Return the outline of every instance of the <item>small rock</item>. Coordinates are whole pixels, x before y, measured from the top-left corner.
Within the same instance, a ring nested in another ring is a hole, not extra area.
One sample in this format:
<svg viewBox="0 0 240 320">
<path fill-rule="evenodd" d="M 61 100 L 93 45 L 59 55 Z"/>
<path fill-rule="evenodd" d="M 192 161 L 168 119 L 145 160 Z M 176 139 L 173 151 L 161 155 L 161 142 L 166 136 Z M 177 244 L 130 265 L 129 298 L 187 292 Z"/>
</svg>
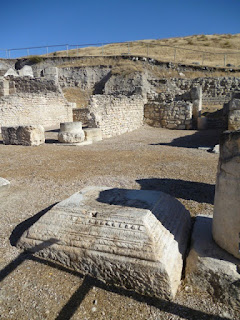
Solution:
<svg viewBox="0 0 240 320">
<path fill-rule="evenodd" d="M 92 312 L 96 312 L 97 310 L 96 306 L 95 308 L 94 306 L 92 309 Z"/>
</svg>

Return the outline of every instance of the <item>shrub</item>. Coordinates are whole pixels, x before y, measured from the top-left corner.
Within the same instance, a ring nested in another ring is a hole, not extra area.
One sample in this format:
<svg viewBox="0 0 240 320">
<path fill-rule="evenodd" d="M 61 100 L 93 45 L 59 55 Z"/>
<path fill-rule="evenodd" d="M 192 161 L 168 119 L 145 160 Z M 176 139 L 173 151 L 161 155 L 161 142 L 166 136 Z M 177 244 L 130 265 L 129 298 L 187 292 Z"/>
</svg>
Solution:
<svg viewBox="0 0 240 320">
<path fill-rule="evenodd" d="M 28 57 L 29 61 L 35 64 L 39 63 L 43 61 L 43 58 L 40 56 L 34 55 L 36 56 L 32 56 Z"/>
</svg>

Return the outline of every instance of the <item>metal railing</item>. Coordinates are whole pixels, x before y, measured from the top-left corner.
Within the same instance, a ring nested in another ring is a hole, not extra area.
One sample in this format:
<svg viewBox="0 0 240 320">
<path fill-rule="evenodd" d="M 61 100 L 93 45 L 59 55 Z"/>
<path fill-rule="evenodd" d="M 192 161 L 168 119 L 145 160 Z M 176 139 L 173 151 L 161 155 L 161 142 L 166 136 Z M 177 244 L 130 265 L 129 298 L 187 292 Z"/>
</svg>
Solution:
<svg viewBox="0 0 240 320">
<path fill-rule="evenodd" d="M 0 49 L 0 57 L 7 59 L 40 55 L 44 57 L 67 57 L 71 56 L 76 57 L 103 56 L 117 56 L 122 55 L 141 56 L 155 59 L 161 61 L 190 64 L 212 66 L 227 67 L 231 68 L 236 67 L 240 68 L 240 51 L 230 52 L 219 52 L 201 51 L 194 49 L 180 47 L 153 43 L 146 41 L 134 41 L 132 42 L 102 43 L 88 44 L 68 44 L 41 46 L 20 48 L 4 49 Z"/>
</svg>

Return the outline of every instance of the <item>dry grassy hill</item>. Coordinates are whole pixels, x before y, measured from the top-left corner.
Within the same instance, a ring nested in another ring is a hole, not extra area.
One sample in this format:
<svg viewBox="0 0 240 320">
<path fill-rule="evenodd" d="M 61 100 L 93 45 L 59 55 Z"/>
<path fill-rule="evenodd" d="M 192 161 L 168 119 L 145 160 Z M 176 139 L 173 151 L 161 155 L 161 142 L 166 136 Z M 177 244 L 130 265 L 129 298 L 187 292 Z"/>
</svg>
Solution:
<svg viewBox="0 0 240 320">
<path fill-rule="evenodd" d="M 71 49 L 74 46 L 70 46 L 70 50 L 66 51 L 60 51 L 49 54 L 55 56 L 105 56 L 132 55 L 150 57 L 162 61 L 169 61 L 190 64 L 197 64 L 211 66 L 217 66 L 222 67 L 230 64 L 235 67 L 240 67 L 240 34 L 226 34 L 216 35 L 196 35 L 185 37 L 171 38 L 167 39 L 147 40 L 137 41 L 122 43 L 116 43 L 99 46 L 91 46 L 83 48 L 75 46 L 75 48 Z"/>
</svg>

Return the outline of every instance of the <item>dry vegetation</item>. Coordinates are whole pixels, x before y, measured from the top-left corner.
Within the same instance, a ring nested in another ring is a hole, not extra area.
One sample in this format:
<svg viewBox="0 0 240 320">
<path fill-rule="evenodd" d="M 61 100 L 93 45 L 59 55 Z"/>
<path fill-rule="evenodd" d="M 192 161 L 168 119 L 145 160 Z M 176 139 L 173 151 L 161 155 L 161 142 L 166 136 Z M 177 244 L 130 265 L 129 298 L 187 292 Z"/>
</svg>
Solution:
<svg viewBox="0 0 240 320">
<path fill-rule="evenodd" d="M 179 78 L 180 76 L 178 71 L 173 69 L 167 69 L 165 70 L 156 65 L 150 65 L 149 63 L 145 63 L 141 61 L 135 61 L 123 59 L 123 60 L 116 59 L 112 57 L 94 57 L 96 58 L 89 57 L 81 58 L 60 64 L 58 66 L 59 68 L 72 67 L 100 66 L 110 67 L 112 74 L 117 74 L 126 75 L 137 72 L 141 72 L 145 71 L 151 73 L 153 76 L 161 78 L 172 78 L 174 77 Z M 184 72 L 185 78 L 209 77 L 232 76 L 232 73 L 229 71 L 219 71 L 217 70 L 210 73 L 204 70 L 194 71 L 189 70 Z M 240 76 L 240 71 L 233 74 L 236 76 Z"/>
<path fill-rule="evenodd" d="M 84 108 L 88 106 L 89 101 L 90 97 L 92 94 L 92 90 L 81 90 L 81 88 L 77 87 L 67 87 L 63 89 L 63 93 L 66 99 L 70 102 L 76 103 L 76 108 Z"/>
<path fill-rule="evenodd" d="M 157 59 L 161 61 L 172 61 L 190 64 L 198 63 L 200 64 L 212 66 L 224 66 L 224 64 L 231 64 L 237 67 L 240 65 L 240 34 L 228 34 L 216 35 L 196 35 L 185 37 L 151 40 L 136 41 L 128 43 L 116 43 L 97 47 L 75 48 L 68 51 L 60 51 L 50 54 L 54 56 L 90 56 L 108 56 L 131 55 L 146 56 Z M 224 61 L 224 54 L 226 54 L 226 58 Z"/>
</svg>

